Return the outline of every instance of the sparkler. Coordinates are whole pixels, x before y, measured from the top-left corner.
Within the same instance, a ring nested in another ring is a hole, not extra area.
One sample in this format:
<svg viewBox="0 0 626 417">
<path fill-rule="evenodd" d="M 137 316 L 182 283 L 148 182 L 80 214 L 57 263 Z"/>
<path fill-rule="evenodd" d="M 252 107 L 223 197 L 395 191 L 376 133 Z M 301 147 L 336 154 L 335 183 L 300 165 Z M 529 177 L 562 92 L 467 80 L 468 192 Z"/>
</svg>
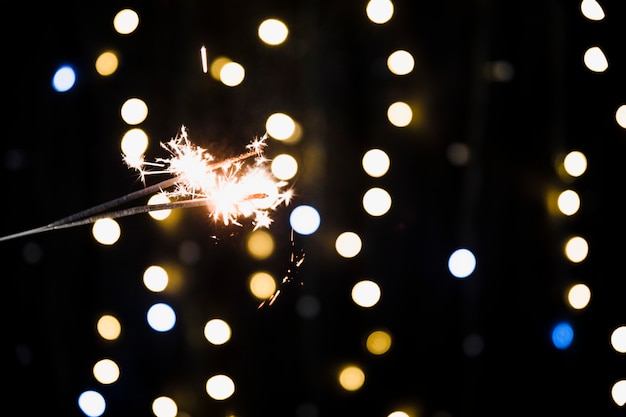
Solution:
<svg viewBox="0 0 626 417">
<path fill-rule="evenodd" d="M 35 234 L 93 223 L 102 218 L 116 218 L 160 210 L 203 206 L 207 208 L 212 219 L 225 225 L 234 224 L 242 226 L 241 219 L 251 218 L 255 229 L 269 227 L 272 221 L 269 213 L 283 204 L 288 205 L 293 194 L 293 189 L 284 189 L 288 184 L 284 181 L 276 181 L 268 168 L 268 160 L 264 155 L 264 149 L 267 145 L 267 134 L 253 140 L 246 146 L 246 152 L 236 156 L 220 160 L 203 148 L 192 143 L 188 138 L 187 129 L 183 125 L 179 135 L 167 142 L 160 145 L 171 155 L 166 158 L 159 158 L 152 162 L 146 162 L 143 157 L 125 157 L 125 161 L 128 166 L 137 170 L 145 185 L 146 177 L 154 175 L 171 175 L 162 181 L 40 227 L 1 237 L 0 242 Z M 161 192 L 174 201 L 168 203 L 144 205 L 113 211 L 106 211 L 128 202 L 153 194 Z M 247 163 L 252 159 L 253 163 Z"/>
</svg>

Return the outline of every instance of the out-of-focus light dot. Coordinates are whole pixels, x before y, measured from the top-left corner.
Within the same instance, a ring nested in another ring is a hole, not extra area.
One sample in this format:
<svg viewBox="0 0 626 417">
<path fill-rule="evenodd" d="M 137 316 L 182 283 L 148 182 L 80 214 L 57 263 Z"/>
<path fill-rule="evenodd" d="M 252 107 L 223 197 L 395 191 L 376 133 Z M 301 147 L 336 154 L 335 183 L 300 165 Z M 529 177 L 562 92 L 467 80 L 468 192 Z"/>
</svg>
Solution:
<svg viewBox="0 0 626 417">
<path fill-rule="evenodd" d="M 110 359 L 102 359 L 95 364 L 92 371 L 94 376 L 97 381 L 103 384 L 111 384 L 117 381 L 120 375 L 120 371 L 117 363 Z"/>
<path fill-rule="evenodd" d="M 403 102 L 395 102 L 389 106 L 387 113 L 388 119 L 391 123 L 393 125 L 397 127 L 405 127 L 409 125 L 413 117 L 413 113 L 411 107 L 407 103 Z"/>
<path fill-rule="evenodd" d="M 340 384 L 342 388 L 348 391 L 355 391 L 361 388 L 365 381 L 365 374 L 361 368 L 355 365 L 349 365 L 344 367 L 340 370 L 338 378 Z"/>
<path fill-rule="evenodd" d="M 385 190 L 379 187 L 375 187 L 368 190 L 364 195 L 362 199 L 362 203 L 364 208 L 366 212 L 372 216 L 381 216 L 387 213 L 391 207 L 392 201 L 390 194 Z"/>
<path fill-rule="evenodd" d="M 229 58 L 224 56 L 219 56 L 214 59 L 213 60 L 211 64 L 210 63 L 209 71 L 212 77 L 216 80 L 220 81 L 220 75 L 221 71 L 225 64 L 226 64 L 233 61 Z"/>
<path fill-rule="evenodd" d="M 626 324 L 625 326 L 621 326 L 617 328 L 612 332 L 610 337 L 611 345 L 613 349 L 620 353 L 626 353 Z"/>
<path fill-rule="evenodd" d="M 273 158 L 271 164 L 271 170 L 273 175 L 279 179 L 284 180 L 288 180 L 293 178 L 296 174 L 298 170 L 298 164 L 296 159 L 292 156 L 288 154 L 280 154 Z"/>
<path fill-rule="evenodd" d="M 338 254 L 343 257 L 347 258 L 351 258 L 356 256 L 360 252 L 362 247 L 362 243 L 361 239 L 357 233 L 353 232 L 342 232 L 337 238 L 335 242 L 335 248 Z"/>
<path fill-rule="evenodd" d="M 571 344 L 573 340 L 574 336 L 574 331 L 571 325 L 567 322 L 563 322 L 556 325 L 553 329 L 551 335 L 552 341 L 555 347 L 562 350 L 568 348 Z"/>
<path fill-rule="evenodd" d="M 571 286 L 567 294 L 567 298 L 568 302 L 572 308 L 580 310 L 585 308 L 589 304 L 591 297 L 591 292 L 588 286 L 584 284 L 581 283 Z"/>
<path fill-rule="evenodd" d="M 143 282 L 147 289 L 153 292 L 162 292 L 167 286 L 169 281 L 169 277 L 167 271 L 163 267 L 156 265 L 152 265 L 145 269 L 143 276 Z"/>
<path fill-rule="evenodd" d="M 450 163 L 454 165 L 461 166 L 465 165 L 469 162 L 470 156 L 470 150 L 468 146 L 463 143 L 456 142 L 451 144 L 447 147 L 446 154 L 448 159 Z"/>
<path fill-rule="evenodd" d="M 376 178 L 382 177 L 384 175 L 388 172 L 390 165 L 390 159 L 387 153 L 380 149 L 370 149 L 363 155 L 362 162 L 362 166 L 365 172 L 370 176 Z"/>
<path fill-rule="evenodd" d="M 266 19 L 259 25 L 258 30 L 258 35 L 261 40 L 265 43 L 273 46 L 282 44 L 287 38 L 289 32 L 288 28 L 285 23 L 280 20 L 276 19 Z"/>
<path fill-rule="evenodd" d="M 130 165 L 133 165 L 133 160 L 136 166 L 140 166 L 140 161 L 148 146 L 149 140 L 145 131 L 139 128 L 132 128 L 127 131 L 122 138 L 120 145 L 122 151 L 126 160 L 128 160 Z"/>
<path fill-rule="evenodd" d="M 366 13 L 368 18 L 374 23 L 379 24 L 383 24 L 389 21 L 392 17 L 394 12 L 394 8 L 393 3 L 389 0 L 370 0 L 367 4 L 366 9 Z"/>
<path fill-rule="evenodd" d="M 96 60 L 95 65 L 96 70 L 100 75 L 104 76 L 108 76 L 112 74 L 117 70 L 118 64 L 118 60 L 117 56 L 114 52 L 110 51 L 106 51 L 101 53 Z"/>
<path fill-rule="evenodd" d="M 613 386 L 611 390 L 611 394 L 614 401 L 619 407 L 626 405 L 626 380 L 621 380 L 616 382 Z"/>
<path fill-rule="evenodd" d="M 146 103 L 142 100 L 138 98 L 130 98 L 124 102 L 121 108 L 121 116 L 124 121 L 125 122 L 130 125 L 136 125 L 142 123 L 146 118 L 148 114 L 148 107 Z"/>
<path fill-rule="evenodd" d="M 512 80 L 514 76 L 515 71 L 513 66 L 510 62 L 502 60 L 487 62 L 484 67 L 484 74 L 487 79 L 491 81 L 498 82 L 508 82 Z"/>
<path fill-rule="evenodd" d="M 147 203 L 149 205 L 154 205 L 170 203 L 170 198 L 166 194 L 161 192 L 153 195 L 149 199 Z M 157 210 L 149 211 L 148 214 L 153 218 L 160 221 L 164 220 L 170 216 L 172 209 L 163 209 L 161 210 Z"/>
<path fill-rule="evenodd" d="M 274 277 L 270 274 L 266 272 L 257 272 L 252 274 L 249 280 L 249 287 L 250 291 L 256 298 L 261 299 L 267 299 L 273 295 L 276 290 L 277 286 Z"/>
<path fill-rule="evenodd" d="M 575 191 L 571 190 L 565 190 L 559 194 L 557 203 L 560 211 L 564 214 L 568 216 L 575 214 L 579 210 L 580 206 L 580 200 L 579 196 Z"/>
<path fill-rule="evenodd" d="M 352 289 L 351 294 L 352 300 L 358 305 L 362 307 L 368 308 L 372 307 L 377 304 L 380 299 L 381 295 L 381 291 L 379 285 L 373 281 L 369 280 L 364 280 L 355 284 Z"/>
<path fill-rule="evenodd" d="M 230 87 L 236 86 L 242 83 L 245 77 L 245 71 L 244 67 L 240 64 L 236 62 L 228 62 L 221 67 L 220 74 L 220 81 L 224 84 Z"/>
<path fill-rule="evenodd" d="M 571 237 L 565 244 L 564 251 L 566 256 L 571 262 L 578 263 L 582 262 L 587 257 L 589 248 L 587 242 L 584 238 L 579 236 Z"/>
<path fill-rule="evenodd" d="M 616 121 L 618 125 L 625 129 L 626 129 L 626 105 L 621 105 L 617 110 L 615 116 Z"/>
<path fill-rule="evenodd" d="M 121 325 L 117 318 L 111 315 L 104 315 L 99 318 L 96 326 L 98 334 L 103 338 L 107 340 L 115 340 L 120 336 L 121 332 Z"/>
<path fill-rule="evenodd" d="M 411 417 L 406 412 L 402 411 L 393 411 L 386 417 Z"/>
<path fill-rule="evenodd" d="M 289 218 L 291 226 L 296 233 L 303 235 L 310 235 L 318 230 L 321 221 L 319 212 L 314 207 L 307 205 L 302 205 L 293 209 Z"/>
<path fill-rule="evenodd" d="M 226 375 L 219 374 L 211 377 L 207 380 L 206 385 L 206 391 L 208 395 L 212 398 L 216 400 L 224 400 L 228 398 L 233 395 L 235 390 L 235 386 L 234 382 L 231 378 Z"/>
<path fill-rule="evenodd" d="M 592 71 L 597 72 L 605 72 L 608 68 L 608 62 L 606 57 L 603 52 L 599 47 L 595 46 L 590 48 L 585 52 L 584 57 L 584 62 L 587 68 Z"/>
<path fill-rule="evenodd" d="M 464 353 L 469 357 L 476 357 L 482 353 L 484 346 L 484 340 L 482 336 L 473 332 L 472 334 L 467 335 L 464 339 L 462 343 L 462 348 Z"/>
<path fill-rule="evenodd" d="M 268 117 L 265 124 L 267 133 L 273 138 L 281 141 L 289 139 L 293 135 L 295 131 L 295 121 L 288 115 L 284 113 L 274 113 Z"/>
<path fill-rule="evenodd" d="M 248 252 L 253 258 L 261 260 L 266 259 L 273 253 L 274 247 L 274 241 L 272 236 L 269 232 L 259 229 L 254 231 L 249 234 L 246 243 Z"/>
<path fill-rule="evenodd" d="M 104 398 L 101 394 L 97 392 L 92 390 L 82 392 L 78 398 L 78 404 L 81 411 L 86 415 L 90 417 L 98 417 L 102 415 L 105 411 L 106 407 L 106 403 Z"/>
<path fill-rule="evenodd" d="M 296 309 L 299 315 L 304 318 L 312 318 L 317 316 L 321 308 L 320 302 L 315 296 L 311 295 L 304 295 L 299 297 L 296 303 Z"/>
<path fill-rule="evenodd" d="M 585 156 L 582 152 L 578 151 L 570 151 L 565 157 L 563 162 L 565 171 L 571 176 L 575 177 L 579 177 L 586 171 L 587 167 L 587 160 Z"/>
<path fill-rule="evenodd" d="M 585 18 L 595 21 L 598 21 L 604 19 L 605 15 L 603 10 L 600 4 L 595 0 L 583 0 L 580 6 L 581 12 Z"/>
<path fill-rule="evenodd" d="M 130 9 L 123 9 L 116 14 L 113 20 L 113 25 L 115 30 L 120 34 L 129 34 L 136 30 L 138 26 L 139 22 L 139 16 L 134 10 Z"/>
<path fill-rule="evenodd" d="M 162 396 L 155 399 L 152 404 L 152 411 L 156 417 L 176 417 L 178 413 L 178 407 L 176 403 L 172 398 L 166 396 Z"/>
<path fill-rule="evenodd" d="M 211 344 L 216 345 L 221 345 L 227 342 L 231 337 L 231 329 L 228 323 L 221 319 L 212 319 L 207 322 L 204 328 L 204 336 Z"/>
<path fill-rule="evenodd" d="M 52 81 L 52 85 L 55 91 L 60 92 L 65 92 L 69 90 L 74 86 L 76 79 L 76 74 L 73 68 L 68 65 L 64 65 L 57 69 L 53 77 Z"/>
<path fill-rule="evenodd" d="M 391 335 L 387 332 L 382 330 L 377 330 L 369 334 L 366 340 L 366 347 L 369 352 L 375 355 L 381 355 L 386 353 L 390 349 L 392 342 Z"/>
<path fill-rule="evenodd" d="M 96 221 L 93 225 L 92 229 L 92 233 L 96 241 L 104 245 L 112 245 L 116 243 L 119 239 L 121 235 L 121 229 L 118 223 L 114 219 L 108 218 L 104 218 Z"/>
<path fill-rule="evenodd" d="M 164 303 L 156 303 L 150 307 L 147 313 L 147 322 L 152 329 L 159 332 L 165 332 L 171 330 L 174 326 L 176 322 L 176 314 L 172 307 Z"/>
<path fill-rule="evenodd" d="M 407 51 L 403 50 L 397 50 L 390 54 L 387 60 L 387 64 L 388 68 L 393 74 L 398 75 L 404 75 L 408 74 L 412 72 L 414 68 L 414 59 L 412 55 Z"/>
<path fill-rule="evenodd" d="M 476 259 L 473 253 L 469 249 L 462 248 L 454 251 L 450 256 L 448 262 L 448 268 L 450 272 L 454 277 L 459 278 L 466 278 L 474 272 L 476 265 Z"/>
</svg>

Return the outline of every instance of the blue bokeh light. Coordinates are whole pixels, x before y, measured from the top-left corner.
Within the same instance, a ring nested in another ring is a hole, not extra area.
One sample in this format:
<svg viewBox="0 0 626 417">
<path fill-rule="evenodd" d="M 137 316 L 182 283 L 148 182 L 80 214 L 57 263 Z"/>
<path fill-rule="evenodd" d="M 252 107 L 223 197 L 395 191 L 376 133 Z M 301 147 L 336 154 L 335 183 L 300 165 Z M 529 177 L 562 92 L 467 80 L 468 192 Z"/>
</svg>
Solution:
<svg viewBox="0 0 626 417">
<path fill-rule="evenodd" d="M 573 340 L 574 335 L 574 331 L 572 327 L 569 323 L 565 322 L 559 323 L 553 328 L 551 338 L 552 336 L 552 341 L 555 347 L 559 349 L 564 349 L 568 348 L 571 344 Z"/>
<path fill-rule="evenodd" d="M 52 80 L 52 85 L 55 91 L 60 92 L 65 92 L 71 89 L 75 84 L 76 79 L 76 75 L 75 71 L 70 65 L 64 65 L 59 67 L 55 73 Z"/>
</svg>

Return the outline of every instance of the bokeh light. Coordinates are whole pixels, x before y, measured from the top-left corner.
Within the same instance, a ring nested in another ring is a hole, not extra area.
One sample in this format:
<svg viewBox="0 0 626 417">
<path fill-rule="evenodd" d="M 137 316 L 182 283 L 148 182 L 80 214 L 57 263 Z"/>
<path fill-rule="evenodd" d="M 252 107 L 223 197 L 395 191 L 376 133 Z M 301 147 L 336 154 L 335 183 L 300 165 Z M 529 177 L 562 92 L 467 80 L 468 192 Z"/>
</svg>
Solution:
<svg viewBox="0 0 626 417">
<path fill-rule="evenodd" d="M 584 284 L 581 283 L 572 285 L 568 291 L 567 296 L 567 300 L 571 307 L 578 310 L 586 308 L 589 303 L 591 299 L 591 292 L 588 286 Z"/>
<path fill-rule="evenodd" d="M 559 209 L 564 215 L 570 216 L 574 214 L 579 210 L 580 206 L 580 197 L 575 191 L 571 190 L 566 190 L 561 192 L 558 198 L 557 203 Z"/>
<path fill-rule="evenodd" d="M 169 277 L 167 271 L 162 267 L 158 265 L 152 265 L 145 269 L 143 276 L 143 283 L 147 289 L 153 292 L 161 292 L 165 290 L 169 282 Z"/>
<path fill-rule="evenodd" d="M 249 288 L 252 295 L 259 299 L 265 300 L 269 298 L 273 295 L 276 290 L 277 286 L 276 281 L 272 275 L 267 272 L 260 271 L 251 275 L 249 279 Z"/>
<path fill-rule="evenodd" d="M 260 260 L 267 259 L 274 252 L 274 240 L 272 236 L 267 230 L 257 229 L 249 234 L 246 241 L 246 246 L 249 253 L 253 258 Z"/>
<path fill-rule="evenodd" d="M 553 343 L 555 347 L 562 350 L 568 348 L 571 344 L 573 340 L 574 336 L 574 331 L 572 327 L 569 323 L 565 322 L 561 322 L 554 326 L 551 334 L 551 338 Z"/>
<path fill-rule="evenodd" d="M 394 8 L 393 3 L 389 0 L 370 0 L 366 6 L 366 14 L 370 21 L 377 24 L 383 24 L 388 22 L 392 17 L 394 12 Z"/>
<path fill-rule="evenodd" d="M 130 98 L 123 103 L 120 113 L 122 118 L 127 124 L 132 125 L 137 125 L 143 122 L 147 118 L 148 112 L 148 107 L 146 103 L 142 100 L 138 98 Z"/>
<path fill-rule="evenodd" d="M 581 13 L 588 19 L 595 21 L 599 21 L 605 18 L 605 14 L 600 4 L 595 0 L 583 0 L 580 5 Z"/>
<path fill-rule="evenodd" d="M 295 121 L 288 115 L 284 113 L 274 113 L 269 116 L 265 124 L 268 135 L 277 140 L 283 141 L 288 139 L 294 134 L 296 127 Z"/>
<path fill-rule="evenodd" d="M 362 307 L 368 308 L 372 307 L 378 303 L 381 297 L 381 290 L 379 286 L 376 282 L 369 280 L 362 280 L 355 284 L 352 289 L 351 294 L 353 302 Z"/>
<path fill-rule="evenodd" d="M 579 177 L 586 171 L 587 167 L 587 160 L 585 155 L 580 151 L 570 151 L 565 157 L 563 163 L 565 171 L 572 177 Z"/>
<path fill-rule="evenodd" d="M 272 46 L 279 45 L 285 42 L 287 38 L 289 31 L 287 25 L 279 19 L 266 19 L 259 25 L 258 30 L 258 35 L 261 40 L 265 43 Z"/>
<path fill-rule="evenodd" d="M 404 50 L 397 50 L 390 54 L 387 60 L 387 64 L 388 68 L 393 74 L 398 75 L 406 75 L 412 72 L 414 68 L 414 58 L 408 51 Z"/>
<path fill-rule="evenodd" d="M 564 247 L 564 251 L 566 256 L 570 261 L 575 263 L 579 263 L 586 259 L 589 249 L 587 241 L 583 237 L 579 236 L 574 236 L 567 241 Z"/>
<path fill-rule="evenodd" d="M 89 390 L 81 393 L 78 398 L 78 404 L 80 409 L 86 416 L 91 417 L 98 417 L 105 413 L 106 407 L 106 402 L 103 396 L 98 392 L 93 390 Z"/>
<path fill-rule="evenodd" d="M 159 332 L 165 332 L 171 330 L 174 326 L 176 322 L 176 314 L 172 307 L 165 303 L 156 303 L 149 308 L 147 314 L 147 322 L 152 329 Z"/>
<path fill-rule="evenodd" d="M 413 112 L 411 108 L 407 103 L 403 102 L 394 102 L 388 107 L 387 116 L 392 125 L 399 127 L 404 127 L 408 126 L 411 122 L 413 117 Z"/>
<path fill-rule="evenodd" d="M 76 75 L 75 71 L 70 65 L 64 65 L 59 67 L 55 73 L 52 80 L 52 85 L 55 91 L 60 92 L 65 92 L 69 90 L 74 86 L 76 79 Z"/>
<path fill-rule="evenodd" d="M 113 25 L 115 30 L 120 34 L 129 34 L 135 31 L 139 24 L 139 16 L 134 10 L 130 9 L 123 9 L 116 14 L 113 20 Z"/>
<path fill-rule="evenodd" d="M 588 49 L 585 53 L 583 59 L 586 67 L 590 70 L 596 72 L 605 72 L 608 68 L 608 62 L 606 57 L 602 50 L 596 46 Z"/>
<path fill-rule="evenodd" d="M 319 212 L 314 207 L 307 205 L 300 205 L 293 209 L 290 215 L 290 225 L 296 233 L 303 235 L 309 235 L 317 231 L 320 225 L 321 220 Z"/>
<path fill-rule="evenodd" d="M 97 381 L 103 384 L 111 384 L 117 381 L 120 375 L 120 371 L 119 367 L 116 362 L 110 359 L 102 359 L 97 362 L 94 366 L 92 370 L 94 376 Z"/>
<path fill-rule="evenodd" d="M 209 69 L 211 75 L 214 79 L 219 81 L 221 80 L 220 75 L 222 68 L 228 63 L 233 61 L 229 58 L 224 56 L 217 56 L 211 63 Z"/>
<path fill-rule="evenodd" d="M 337 238 L 335 242 L 335 248 L 338 254 L 343 257 L 347 258 L 351 258 L 356 256 L 361 250 L 362 246 L 362 242 L 360 237 L 357 233 L 348 231 L 340 234 Z"/>
<path fill-rule="evenodd" d="M 371 353 L 375 355 L 382 355 L 386 353 L 391 347 L 392 343 L 392 339 L 390 334 L 386 331 L 382 330 L 376 330 L 369 334 L 366 340 L 366 349 Z"/>
<path fill-rule="evenodd" d="M 612 387 L 611 391 L 611 395 L 615 403 L 620 407 L 626 405 L 626 380 L 620 380 L 615 383 Z"/>
<path fill-rule="evenodd" d="M 365 374 L 363 370 L 358 366 L 354 365 L 347 365 L 340 370 L 338 377 L 340 385 L 342 388 L 348 391 L 356 391 L 362 387 L 365 381 Z"/>
<path fill-rule="evenodd" d="M 227 86 L 232 87 L 239 85 L 242 83 L 245 77 L 245 71 L 244 67 L 240 64 L 236 62 L 231 61 L 224 64 L 221 69 L 219 73 L 219 77 L 221 82 Z"/>
<path fill-rule="evenodd" d="M 116 54 L 112 51 L 105 51 L 99 55 L 95 62 L 95 66 L 97 73 L 103 76 L 108 76 L 113 74 L 117 70 L 119 62 Z"/>
<path fill-rule="evenodd" d="M 283 180 L 289 180 L 293 178 L 297 173 L 298 169 L 298 164 L 296 159 L 292 156 L 288 154 L 280 154 L 272 159 L 271 166 L 271 170 L 273 175 L 277 178 Z"/>
<path fill-rule="evenodd" d="M 160 396 L 153 401 L 152 406 L 152 411 L 156 417 L 176 417 L 178 414 L 178 407 L 176 403 L 172 398 L 165 396 Z"/>
<path fill-rule="evenodd" d="M 450 272 L 454 277 L 459 278 L 465 278 L 472 274 L 476 267 L 476 259 L 474 254 L 470 250 L 465 248 L 461 248 L 454 251 L 450 256 L 448 260 L 448 268 Z"/>
<path fill-rule="evenodd" d="M 147 204 L 149 205 L 154 205 L 165 204 L 170 203 L 170 199 L 164 192 L 160 192 L 155 194 L 148 199 Z M 156 220 L 161 221 L 166 219 L 170 216 L 172 209 L 163 209 L 161 210 L 153 210 L 148 212 L 149 216 Z"/>
<path fill-rule="evenodd" d="M 385 190 L 378 187 L 374 187 L 370 189 L 363 195 L 362 202 L 364 208 L 367 213 L 372 216 L 381 216 L 385 214 L 389 211 L 391 207 L 392 201 L 390 194 Z"/>
<path fill-rule="evenodd" d="M 615 117 L 616 121 L 620 127 L 626 129 L 626 105 L 622 105 L 616 110 Z"/>
<path fill-rule="evenodd" d="M 387 153 L 380 149 L 370 149 L 363 155 L 362 162 L 362 166 L 365 172 L 370 176 L 376 178 L 382 177 L 384 175 L 388 172 L 390 165 L 390 159 Z"/>
<path fill-rule="evenodd" d="M 105 314 L 107 315 L 103 315 L 98 319 L 96 327 L 99 335 L 106 340 L 115 340 L 120 336 L 121 332 L 121 325 L 118 319 L 111 315 Z"/>
<path fill-rule="evenodd" d="M 610 340 L 612 348 L 616 351 L 620 353 L 626 353 L 626 325 L 616 328 L 611 334 Z"/>
<path fill-rule="evenodd" d="M 219 374 L 211 377 L 207 380 L 206 385 L 206 391 L 208 395 L 212 398 L 216 400 L 224 400 L 228 398 L 233 395 L 235 390 L 235 386 L 234 382 L 231 378 L 226 375 Z"/>
<path fill-rule="evenodd" d="M 204 336 L 211 344 L 216 345 L 221 345 L 225 343 L 230 340 L 232 332 L 229 324 L 225 321 L 221 319 L 216 318 L 210 320 L 205 324 L 204 331 Z"/>
<path fill-rule="evenodd" d="M 144 130 L 137 128 L 132 128 L 125 132 L 120 143 L 121 149 L 124 155 L 125 160 L 132 166 L 141 166 L 142 157 L 147 149 L 149 141 L 148 137 Z"/>
<path fill-rule="evenodd" d="M 121 235 L 121 229 L 119 225 L 116 220 L 109 218 L 102 218 L 104 219 L 99 219 L 93 224 L 92 228 L 92 232 L 93 236 L 97 242 L 106 245 L 112 245 L 116 243 L 119 239 Z"/>
</svg>

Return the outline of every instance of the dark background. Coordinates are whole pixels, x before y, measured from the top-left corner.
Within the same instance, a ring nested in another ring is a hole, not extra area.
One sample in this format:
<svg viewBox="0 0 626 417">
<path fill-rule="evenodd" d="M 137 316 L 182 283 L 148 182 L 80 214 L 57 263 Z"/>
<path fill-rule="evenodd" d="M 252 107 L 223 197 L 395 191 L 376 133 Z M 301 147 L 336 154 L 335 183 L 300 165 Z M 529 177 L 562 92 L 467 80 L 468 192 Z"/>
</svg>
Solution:
<svg viewBox="0 0 626 417">
<path fill-rule="evenodd" d="M 199 208 L 186 211 L 175 228 L 166 229 L 145 215 L 121 219 L 122 239 L 110 248 L 95 242 L 86 226 L 1 242 L 7 375 L 4 394 L 20 415 L 81 415 L 76 398 L 89 388 L 105 395 L 108 416 L 149 416 L 153 399 L 165 394 L 177 401 L 181 415 L 384 416 L 401 407 L 417 417 L 500 415 L 619 415 L 609 393 L 615 381 L 626 378 L 626 358 L 609 347 L 610 331 L 626 323 L 626 282 L 622 268 L 624 222 L 622 202 L 626 132 L 614 122 L 615 110 L 625 102 L 623 36 L 624 6 L 603 1 L 606 18 L 598 23 L 585 19 L 576 1 L 395 1 L 395 14 L 389 23 L 376 26 L 365 17 L 365 1 L 186 1 L 123 2 L 65 2 L 13 5 L 5 14 L 3 59 L 5 125 L 2 143 L 2 235 L 39 226 L 142 187 L 135 173 L 122 163 L 119 142 L 128 127 L 119 116 L 120 105 L 129 97 L 141 97 L 149 106 L 149 116 L 141 126 L 152 139 L 147 158 L 162 156 L 157 143 L 174 137 L 183 123 L 194 142 L 235 155 L 255 136 L 263 133 L 267 115 L 284 110 L 303 125 L 303 138 L 296 146 L 271 141 L 267 155 L 290 152 L 301 162 L 293 205 L 276 211 L 271 231 L 278 246 L 269 261 L 253 261 L 244 248 L 250 226 L 227 228 L 214 225 Z M 304 286 L 292 288 L 269 310 L 259 310 L 247 289 L 247 276 L 261 268 L 281 277 L 289 257 L 289 211 L 298 204 L 311 204 L 320 211 L 322 223 L 315 235 L 295 237 L 307 257 L 299 272 Z M 228 88 L 201 71 L 199 46 L 206 45 L 210 59 L 224 54 L 246 67 L 246 78 L 240 86 Z M 145 290 L 140 278 L 148 264 L 180 263 L 184 282 L 176 293 L 154 294 Z M 158 335 L 145 324 L 145 310 L 156 301 L 168 301 L 178 312 L 177 326 L 170 332 Z M 581 195 L 582 209 L 571 218 L 547 212 L 547 193 L 571 187 Z M 387 105 L 396 100 L 420 103 L 425 118 L 401 130 L 386 120 Z M 361 207 L 361 194 L 375 184 L 388 190 L 394 200 L 390 212 L 378 219 L 367 215 Z M 454 279 L 447 270 L 447 257 L 458 247 L 470 247 L 479 261 L 476 272 L 466 280 Z M 256 33 L 259 22 L 270 16 L 284 20 L 291 30 L 286 44 L 272 48 L 261 44 Z M 569 183 L 554 170 L 560 155 L 579 148 L 588 156 L 588 172 Z M 357 307 L 350 299 L 350 288 L 362 278 L 373 278 L 382 288 L 382 300 L 370 310 Z M 374 146 L 385 150 L 391 157 L 390 173 L 377 180 L 366 176 L 360 166 L 363 153 Z M 233 339 L 223 346 L 212 346 L 201 336 L 204 323 L 212 317 L 223 317 L 233 326 Z M 235 380 L 236 393 L 224 402 L 210 399 L 204 390 L 207 377 L 224 372 Z M 337 383 L 337 371 L 346 363 L 358 363 L 366 373 L 366 384 L 357 392 L 344 392 Z M 417 64 L 412 74 L 397 78 L 386 69 L 386 57 L 397 48 L 411 50 Z M 363 251 L 354 259 L 342 259 L 333 248 L 337 234 L 353 229 L 363 238 Z M 94 363 L 107 356 L 121 365 L 120 381 L 103 387 L 90 374 Z M 364 350 L 365 336 L 377 328 L 387 329 L 394 339 L 390 351 L 378 358 Z M 586 282 L 592 290 L 591 304 L 580 312 L 567 307 L 564 293 L 573 282 Z M 111 24 L 115 13 L 128 6 L 140 14 L 140 26 L 132 35 L 116 35 Z M 589 241 L 589 257 L 579 265 L 566 261 L 561 247 L 574 233 Z M 122 321 L 122 338 L 105 343 L 95 332 L 96 319 L 108 312 Z M 67 93 L 55 93 L 50 85 L 55 69 L 67 62 L 77 70 L 77 85 Z M 583 52 L 598 44 L 609 58 L 609 71 L 596 75 L 582 65 Z M 549 339 L 553 325 L 567 319 L 576 331 L 571 347 L 558 351 Z M 121 60 L 116 74 L 99 77 L 92 65 L 105 49 L 115 49 Z M 491 79 L 484 70 L 493 61 L 510 62 L 515 73 L 508 83 Z M 465 166 L 450 164 L 446 153 L 453 142 L 469 145 L 471 158 Z M 320 313 L 310 319 L 297 314 L 296 304 L 303 295 L 316 297 Z M 191 241 L 201 250 L 197 262 L 185 265 L 179 258 L 180 246 Z M 462 349 L 470 335 L 478 335 L 484 347 L 474 356 Z"/>
</svg>

